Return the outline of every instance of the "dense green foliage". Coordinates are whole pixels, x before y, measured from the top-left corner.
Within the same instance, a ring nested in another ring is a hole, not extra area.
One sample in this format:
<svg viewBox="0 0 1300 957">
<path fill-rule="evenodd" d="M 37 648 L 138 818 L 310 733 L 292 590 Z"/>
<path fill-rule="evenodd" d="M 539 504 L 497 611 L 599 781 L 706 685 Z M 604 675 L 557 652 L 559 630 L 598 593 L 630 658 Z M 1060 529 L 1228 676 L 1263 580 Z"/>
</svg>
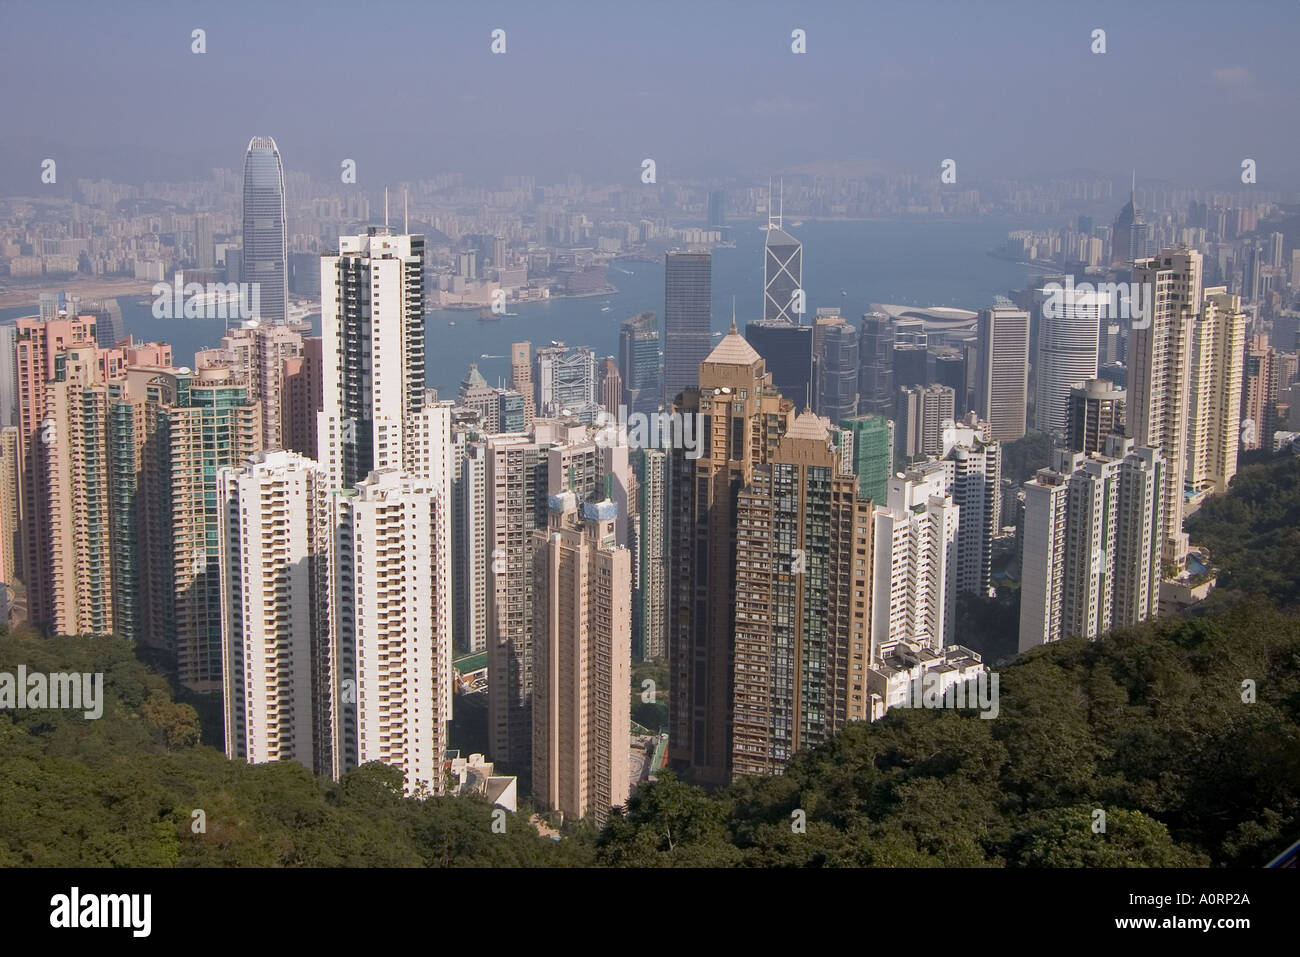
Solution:
<svg viewBox="0 0 1300 957">
<path fill-rule="evenodd" d="M 198 720 L 192 707 L 173 704 L 165 682 L 136 660 L 130 643 L 117 638 L 40 638 L 28 633 L 0 638 L 0 671 L 13 672 L 21 662 L 31 671 L 103 672 L 107 702 L 102 719 L 86 721 L 81 712 L 6 710 L 0 718 L 0 866 L 490 866 L 536 866 L 581 863 L 591 855 L 588 844 L 545 840 L 520 816 L 506 815 L 505 833 L 493 832 L 493 806 L 479 797 L 412 800 L 401 798 L 401 772 L 381 765 L 365 765 L 336 784 L 316 778 L 295 762 L 251 766 L 227 760 L 219 751 L 198 743 Z M 204 812 L 205 833 L 196 833 L 195 809 Z"/>
<path fill-rule="evenodd" d="M 0 670 L 104 672 L 108 702 L 102 719 L 88 721 L 75 711 L 0 712 L 0 865 L 207 866 L 1083 866 L 1259 866 L 1300 834 L 1300 618 L 1278 608 L 1300 596 L 1300 461 L 1287 460 L 1243 471 L 1228 496 L 1204 506 L 1193 525 L 1193 540 L 1212 544 L 1224 587 L 1194 616 L 1150 623 L 1095 642 L 1068 641 L 1036 650 L 1000 670 L 1000 714 L 986 721 L 973 711 L 893 711 L 875 724 L 855 724 L 820 749 L 799 753 L 784 776 L 746 780 L 713 795 L 668 776 L 642 788 L 601 833 L 579 826 L 557 843 L 540 837 L 522 816 L 508 815 L 505 834 L 493 833 L 491 806 L 479 798 L 404 800 L 395 770 L 371 764 L 332 784 L 293 764 L 246 766 L 199 742 L 201 722 L 191 706 L 175 703 L 165 681 L 140 662 L 128 642 L 111 638 L 39 638 L 29 633 L 0 637 Z M 193 832 L 193 810 L 205 811 L 206 832 Z M 661 663 L 646 663 L 636 677 L 660 676 Z M 1255 700 L 1243 700 L 1247 680 L 1254 682 Z M 1105 812 L 1105 832 L 1095 830 L 1098 810 Z"/>
</svg>

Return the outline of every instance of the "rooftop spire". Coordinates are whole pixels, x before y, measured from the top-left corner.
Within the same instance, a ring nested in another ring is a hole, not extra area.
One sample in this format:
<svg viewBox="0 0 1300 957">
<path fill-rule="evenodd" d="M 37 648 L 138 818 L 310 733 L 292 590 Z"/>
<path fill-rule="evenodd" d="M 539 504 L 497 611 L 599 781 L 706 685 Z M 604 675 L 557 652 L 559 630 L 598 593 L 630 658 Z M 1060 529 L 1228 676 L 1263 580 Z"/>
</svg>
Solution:
<svg viewBox="0 0 1300 957">
<path fill-rule="evenodd" d="M 736 324 L 735 297 L 733 294 L 731 326 L 730 324 L 729 334 L 735 334 L 738 332 Z"/>
</svg>

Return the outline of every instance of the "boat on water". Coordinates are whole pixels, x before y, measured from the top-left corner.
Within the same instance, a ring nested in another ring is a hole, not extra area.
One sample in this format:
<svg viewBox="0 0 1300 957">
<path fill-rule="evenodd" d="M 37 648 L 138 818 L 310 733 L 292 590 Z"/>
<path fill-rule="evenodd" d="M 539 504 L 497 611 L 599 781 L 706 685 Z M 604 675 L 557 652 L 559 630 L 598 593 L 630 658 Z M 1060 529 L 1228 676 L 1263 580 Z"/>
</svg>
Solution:
<svg viewBox="0 0 1300 957">
<path fill-rule="evenodd" d="M 847 296 L 847 291 L 842 289 L 841 292 L 841 296 Z"/>
<path fill-rule="evenodd" d="M 479 310 L 477 320 L 481 322 L 490 321 L 500 321 L 500 315 L 496 314 L 489 308 L 484 308 Z"/>
<path fill-rule="evenodd" d="M 505 312 L 503 315 L 507 317 L 518 317 L 520 313 L 514 312 Z"/>
<path fill-rule="evenodd" d="M 602 307 L 600 311 L 602 312 L 606 312 L 610 311 L 611 307 L 607 305 Z"/>
<path fill-rule="evenodd" d="M 450 326 L 455 326 L 455 324 L 456 324 L 454 320 L 451 320 L 449 323 Z"/>
</svg>

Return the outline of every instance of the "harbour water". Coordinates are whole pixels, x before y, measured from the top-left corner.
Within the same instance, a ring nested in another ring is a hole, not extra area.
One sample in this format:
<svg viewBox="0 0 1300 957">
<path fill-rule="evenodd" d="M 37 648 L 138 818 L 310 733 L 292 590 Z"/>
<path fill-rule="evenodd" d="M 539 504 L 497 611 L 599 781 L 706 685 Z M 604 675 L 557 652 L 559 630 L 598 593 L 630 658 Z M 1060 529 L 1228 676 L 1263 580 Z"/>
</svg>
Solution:
<svg viewBox="0 0 1300 957">
<path fill-rule="evenodd" d="M 856 319 L 874 302 L 982 308 L 995 297 L 1027 284 L 1035 270 L 988 255 L 1011 230 L 1039 224 L 1029 221 L 983 219 L 975 221 L 808 221 L 792 231 L 804 245 L 804 282 L 809 316 L 822 307 L 839 308 L 844 315 Z M 426 380 L 445 396 L 453 396 L 471 361 L 493 385 L 509 377 L 509 343 L 525 339 L 542 346 L 553 341 L 592 346 L 600 355 L 615 355 L 620 321 L 645 310 L 663 317 L 664 269 L 661 263 L 616 262 L 608 273 L 616 295 L 509 306 L 510 315 L 495 321 L 477 321 L 478 312 L 445 310 L 427 315 Z M 730 323 L 733 295 L 738 325 L 762 315 L 763 232 L 756 222 L 733 223 L 734 248 L 718 248 L 713 251 L 712 328 L 724 333 Z M 125 298 L 121 303 L 126 330 L 140 340 L 159 339 L 171 343 L 177 365 L 191 365 L 195 350 L 218 345 L 225 325 L 221 320 L 154 319 L 149 305 Z M 35 313 L 34 305 L 0 311 L 1 320 Z M 314 330 L 319 331 L 319 317 L 312 317 Z"/>
</svg>

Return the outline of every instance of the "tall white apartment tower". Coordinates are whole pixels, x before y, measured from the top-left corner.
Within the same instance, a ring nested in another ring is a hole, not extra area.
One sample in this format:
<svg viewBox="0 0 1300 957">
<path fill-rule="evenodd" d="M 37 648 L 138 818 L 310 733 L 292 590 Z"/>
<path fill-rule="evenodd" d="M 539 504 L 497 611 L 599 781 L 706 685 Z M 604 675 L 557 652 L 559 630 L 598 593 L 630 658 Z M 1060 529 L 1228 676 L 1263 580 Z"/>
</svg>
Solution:
<svg viewBox="0 0 1300 957">
<path fill-rule="evenodd" d="M 222 469 L 217 478 L 217 495 L 220 505 L 223 689 L 227 757 L 255 763 L 285 760 L 298 761 L 318 774 L 329 772 L 329 743 L 321 737 L 319 721 L 323 690 L 328 682 L 326 639 L 330 531 L 323 469 L 294 451 L 257 452 L 242 467 Z"/>
<path fill-rule="evenodd" d="M 409 417 L 422 410 L 425 400 L 424 284 L 424 237 L 420 235 L 395 235 L 386 227 L 371 227 L 366 235 L 339 237 L 339 251 L 321 257 L 321 288 L 323 372 L 323 411 L 318 414 L 318 452 L 332 488 L 350 488 L 367 476 L 372 469 L 401 468 L 414 473 L 413 456 L 405 430 Z"/>
<path fill-rule="evenodd" d="M 453 564 L 455 637 L 457 649 L 463 653 L 481 653 L 487 650 L 488 596 L 490 570 L 487 530 L 486 444 L 475 431 L 458 428 L 453 434 L 453 534 L 455 557 Z"/>
<path fill-rule="evenodd" d="M 441 794 L 444 788 L 441 767 L 451 710 L 451 601 L 449 496 L 436 481 L 408 476 L 395 469 L 378 469 L 351 490 L 334 493 L 336 549 L 334 648 L 338 679 L 334 776 L 374 760 L 402 769 L 407 794 Z"/>
<path fill-rule="evenodd" d="M 1239 443 L 1241 394 L 1247 317 L 1240 307 L 1240 297 L 1228 295 L 1224 286 L 1205 288 L 1200 322 L 1194 323 L 1189 408 L 1186 484 L 1197 490 L 1225 491 L 1236 472 Z"/>
<path fill-rule="evenodd" d="M 956 558 L 959 509 L 946 489 L 947 479 L 944 470 L 900 474 L 889 480 L 886 506 L 877 506 L 874 513 L 874 576 L 871 608 L 873 661 L 880 647 L 888 642 L 903 639 L 925 644 L 936 650 L 953 641 L 956 607 Z"/>
<path fill-rule="evenodd" d="M 1136 260 L 1132 280 L 1142 284 L 1149 314 L 1143 319 L 1134 319 L 1129 338 L 1128 431 L 1138 445 L 1160 450 L 1164 461 L 1162 500 L 1162 549 L 1164 560 L 1181 563 L 1187 554 L 1187 539 L 1182 530 L 1184 485 L 1187 468 L 1190 418 L 1189 405 L 1194 328 L 1202 301 L 1202 256 L 1194 249 L 1166 249 L 1156 256 Z"/>
</svg>

